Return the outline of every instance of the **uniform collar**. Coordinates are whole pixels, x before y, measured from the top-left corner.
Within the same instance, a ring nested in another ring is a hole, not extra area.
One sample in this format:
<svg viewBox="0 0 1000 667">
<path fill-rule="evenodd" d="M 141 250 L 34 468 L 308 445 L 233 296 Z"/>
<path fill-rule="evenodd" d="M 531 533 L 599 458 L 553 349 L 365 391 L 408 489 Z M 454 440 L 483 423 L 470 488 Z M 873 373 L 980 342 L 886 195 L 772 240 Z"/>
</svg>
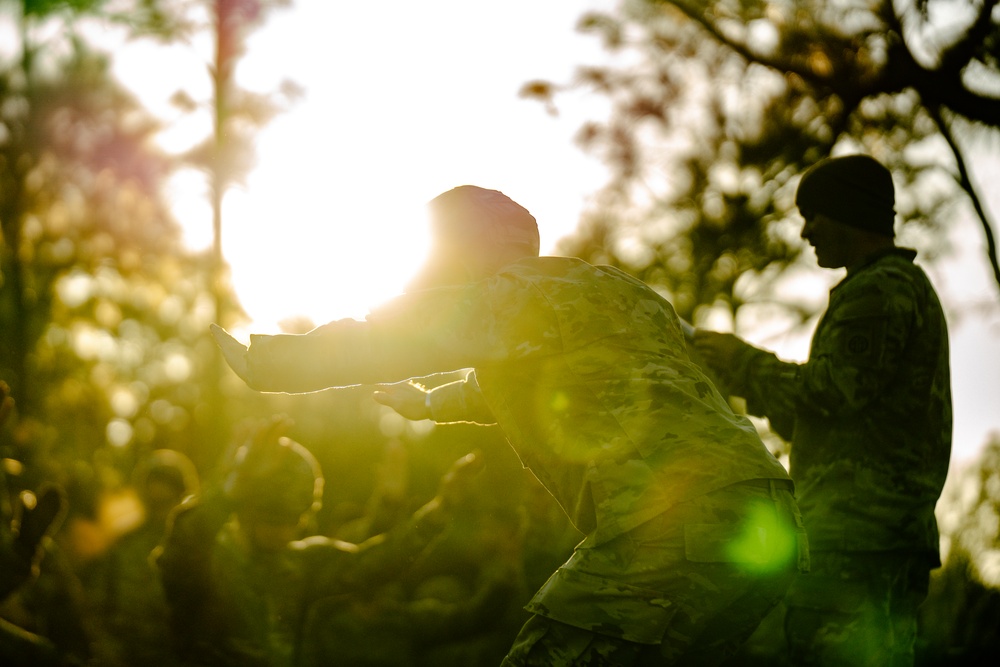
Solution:
<svg viewBox="0 0 1000 667">
<path fill-rule="evenodd" d="M 869 255 L 847 270 L 848 277 L 888 256 L 897 256 L 913 262 L 917 254 L 915 250 L 903 247 L 889 247 L 875 252 Z"/>
</svg>

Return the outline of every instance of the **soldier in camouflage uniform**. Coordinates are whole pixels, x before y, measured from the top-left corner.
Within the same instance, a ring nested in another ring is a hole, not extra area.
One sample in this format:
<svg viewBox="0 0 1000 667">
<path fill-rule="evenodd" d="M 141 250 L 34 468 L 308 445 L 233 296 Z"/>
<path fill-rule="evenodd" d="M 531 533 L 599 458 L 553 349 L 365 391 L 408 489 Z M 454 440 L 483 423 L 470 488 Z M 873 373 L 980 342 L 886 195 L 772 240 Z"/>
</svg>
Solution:
<svg viewBox="0 0 1000 667">
<path fill-rule="evenodd" d="M 157 573 L 149 558 L 164 537 L 170 512 L 185 498 L 197 491 L 198 475 L 193 463 L 182 453 L 167 449 L 160 449 L 153 452 L 135 468 L 134 487 L 144 514 L 142 521 L 116 541 L 99 562 L 91 566 L 87 591 L 90 601 L 102 622 L 96 643 L 100 664 L 127 666 L 138 665 L 145 667 L 172 667 L 178 663 L 172 652 L 166 603 Z"/>
<path fill-rule="evenodd" d="M 262 391 L 303 392 L 361 383 L 387 383 L 375 397 L 407 418 L 498 424 L 525 466 L 535 474 L 586 537 L 526 606 L 534 614 L 516 639 L 505 665 L 621 664 L 716 664 L 737 647 L 781 598 L 808 556 L 790 481 L 782 465 L 766 450 L 749 420 L 736 415 L 687 354 L 678 318 L 670 304 L 646 285 L 614 268 L 593 266 L 573 257 L 538 257 L 539 239 L 535 218 L 501 192 L 463 185 L 439 196 L 429 204 L 435 244 L 428 267 L 414 289 L 372 313 L 364 321 L 340 320 L 303 335 L 253 336 L 248 349 L 216 327 L 215 332 L 230 365 L 252 387 Z M 463 379 L 443 384 L 431 374 L 472 368 Z"/>
<path fill-rule="evenodd" d="M 154 556 L 169 606 L 177 651 L 184 665 L 247 667 L 287 667 L 309 663 L 309 617 L 313 610 L 324 605 L 344 606 L 343 600 L 368 593 L 402 573 L 408 563 L 442 531 L 453 507 L 479 464 L 472 455 L 458 461 L 444 478 L 438 495 L 398 528 L 358 545 L 307 534 L 308 525 L 320 506 L 324 479 L 315 458 L 301 445 L 280 435 L 288 426 L 287 420 L 275 419 L 264 426 L 236 450 L 226 481 L 183 503 L 174 514 L 167 538 Z M 331 655 L 321 665 L 344 664 Z M 381 650 L 393 650 L 392 638 L 386 638 Z"/>
<path fill-rule="evenodd" d="M 787 600 L 786 633 L 794 665 L 912 665 L 917 607 L 926 595 L 930 570 L 940 564 L 938 535 L 934 511 L 949 465 L 952 422 L 947 329 L 942 307 L 925 273 L 912 262 L 916 252 L 894 246 L 894 189 L 889 171 L 869 156 L 855 155 L 824 160 L 804 173 L 795 197 L 805 223 L 801 236 L 814 246 L 820 267 L 847 269 L 846 277 L 831 290 L 828 309 L 816 328 L 807 363 L 788 363 L 733 336 L 698 330 L 694 342 L 704 358 L 726 377 L 736 395 L 745 396 L 750 413 L 767 416 L 775 431 L 792 442 L 790 465 L 812 550 L 812 572 L 795 583 Z"/>
</svg>

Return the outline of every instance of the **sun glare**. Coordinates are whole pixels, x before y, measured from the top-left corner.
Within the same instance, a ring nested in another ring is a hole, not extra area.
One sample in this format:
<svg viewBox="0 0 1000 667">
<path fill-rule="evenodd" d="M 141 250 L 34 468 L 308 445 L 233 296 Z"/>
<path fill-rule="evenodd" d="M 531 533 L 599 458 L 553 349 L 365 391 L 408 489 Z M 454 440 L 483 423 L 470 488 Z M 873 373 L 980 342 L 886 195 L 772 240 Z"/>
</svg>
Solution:
<svg viewBox="0 0 1000 667">
<path fill-rule="evenodd" d="M 317 324 L 346 317 L 361 318 L 373 307 L 400 293 L 424 260 L 427 244 L 423 202 L 393 197 L 362 185 L 342 182 L 318 183 L 325 179 L 322 170 L 288 174 L 263 165 L 251 195 L 237 189 L 227 199 L 223 247 L 241 303 L 253 319 L 253 331 L 266 332 L 277 330 L 283 320 L 302 316 Z M 323 199 L 302 196 L 303 188 L 327 193 Z M 322 209 L 314 208 L 315 201 L 322 201 Z"/>
<path fill-rule="evenodd" d="M 599 163 L 585 161 L 571 140 L 582 121 L 573 114 L 556 119 L 516 95 L 521 84 L 533 77 L 564 78 L 599 45 L 572 32 L 572 18 L 559 6 L 533 9 L 536 21 L 524 22 L 513 9 L 475 9 L 461 0 L 419 4 L 395 3 L 388 22 L 381 4 L 304 3 L 293 12 L 276 13 L 266 29 L 258 32 L 239 71 L 242 86 L 272 91 L 285 76 L 300 83 L 306 94 L 293 108 L 275 118 L 257 137 L 257 164 L 244 191 L 232 191 L 225 205 L 223 248 L 239 298 L 253 320 L 253 331 L 273 330 L 281 320 L 303 314 L 317 324 L 343 317 L 363 317 L 371 308 L 398 294 L 424 261 L 428 249 L 426 203 L 441 192 L 466 183 L 499 189 L 529 208 L 539 222 L 544 252 L 573 228 L 584 197 L 604 178 Z M 527 44 L 511 50 L 508 35 L 517 33 Z"/>
<path fill-rule="evenodd" d="M 539 106 L 518 98 L 517 91 L 526 80 L 539 77 L 561 80 L 600 46 L 572 33 L 573 17 L 555 3 L 528 23 L 514 9 L 471 10 L 463 0 L 443 0 L 425 5 L 397 4 L 389 22 L 381 4 L 304 3 L 287 12 L 277 12 L 255 34 L 236 71 L 240 86 L 267 95 L 288 78 L 301 86 L 305 95 L 255 134 L 255 165 L 245 185 L 231 187 L 224 200 L 222 248 L 239 301 L 250 318 L 245 330 L 272 334 L 285 321 L 303 317 L 318 325 L 340 317 L 362 317 L 373 307 L 398 294 L 422 264 L 427 251 L 425 203 L 447 189 L 468 183 L 498 189 L 528 207 L 539 222 L 543 253 L 573 229 L 585 197 L 604 179 L 600 163 L 586 160 L 571 141 L 586 112 L 547 116 Z M 171 152 L 186 150 L 210 134 L 210 91 L 203 73 L 212 45 L 202 40 L 185 49 L 161 52 L 150 46 L 121 42 L 115 72 L 168 124 L 159 141 Z M 172 177 L 167 193 L 190 248 L 198 250 L 212 246 L 212 219 L 205 176 L 190 169 Z M 181 89 L 199 104 L 190 118 L 169 104 L 170 95 Z M 517 33 L 526 44 L 511 50 L 508 35 Z M 473 27 L 461 33 L 453 29 L 457 21 Z"/>
</svg>

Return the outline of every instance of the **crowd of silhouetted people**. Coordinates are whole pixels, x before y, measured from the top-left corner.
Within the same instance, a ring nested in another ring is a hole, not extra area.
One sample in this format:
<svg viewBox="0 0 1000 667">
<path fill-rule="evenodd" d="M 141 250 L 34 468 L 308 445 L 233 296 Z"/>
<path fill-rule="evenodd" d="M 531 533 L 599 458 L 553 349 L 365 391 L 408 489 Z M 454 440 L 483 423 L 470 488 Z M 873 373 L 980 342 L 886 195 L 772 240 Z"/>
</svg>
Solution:
<svg viewBox="0 0 1000 667">
<path fill-rule="evenodd" d="M 262 443 L 258 435 L 255 448 L 271 450 L 235 464 L 248 447 L 232 447 L 228 459 L 201 479 L 193 464 L 182 452 L 166 449 L 154 450 L 137 463 L 125 488 L 105 489 L 94 467 L 80 461 L 41 487 L 49 491 L 52 509 L 30 544 L 24 544 L 30 511 L 40 512 L 38 473 L 13 458 L 5 459 L 2 473 L 4 509 L 3 600 L 0 604 L 0 663 L 7 665 L 87 665 L 112 667 L 194 665 L 498 665 L 527 615 L 521 606 L 552 568 L 566 558 L 579 536 L 541 486 L 531 485 L 518 507 L 499 507 L 472 481 L 442 481 L 452 498 L 448 508 L 411 495 L 405 480 L 409 465 L 404 444 L 390 440 L 371 497 L 329 508 L 324 526 L 318 520 L 325 477 L 308 450 L 283 438 Z M 472 454 L 454 466 L 472 468 Z M 443 515 L 434 521 L 421 504 Z"/>
</svg>

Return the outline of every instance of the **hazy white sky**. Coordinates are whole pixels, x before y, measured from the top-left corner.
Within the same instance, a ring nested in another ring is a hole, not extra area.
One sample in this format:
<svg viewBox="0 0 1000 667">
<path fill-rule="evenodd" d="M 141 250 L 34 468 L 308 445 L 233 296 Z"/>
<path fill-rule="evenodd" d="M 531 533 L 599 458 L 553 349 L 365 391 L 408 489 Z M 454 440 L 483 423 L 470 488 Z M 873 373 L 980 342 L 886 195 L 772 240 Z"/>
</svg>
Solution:
<svg viewBox="0 0 1000 667">
<path fill-rule="evenodd" d="M 258 328 L 273 328 L 281 318 L 304 313 L 318 323 L 339 317 L 364 315 L 368 308 L 397 293 L 423 258 L 426 202 L 443 191 L 466 183 L 500 190 L 528 207 L 539 221 L 544 251 L 573 229 L 585 196 L 602 182 L 602 167 L 573 146 L 572 136 L 582 123 L 583 115 L 548 116 L 541 104 L 518 98 L 519 86 L 533 78 L 567 79 L 575 65 L 602 57 L 597 41 L 574 32 L 575 21 L 587 6 L 613 6 L 613 0 L 566 4 L 528 0 L 490 4 L 460 0 L 367 3 L 297 0 L 296 9 L 274 11 L 264 28 L 256 32 L 237 74 L 242 86 L 271 91 L 286 77 L 305 87 L 304 99 L 261 131 L 257 143 L 258 165 L 245 188 L 230 193 L 225 213 L 224 248 L 239 295 Z M 117 71 L 129 87 L 149 90 L 161 115 L 180 118 L 165 101 L 179 87 L 207 100 L 210 93 L 203 60 L 209 45 L 175 50 L 165 62 L 151 45 L 134 45 L 135 55 L 118 59 Z M 211 226 L 201 176 L 189 174 L 176 180 L 174 194 L 192 246 L 210 244 Z M 166 139 L 179 145 L 208 133 L 207 117 L 180 121 Z M 149 75 L 154 57 L 166 65 L 154 78 Z"/>
<path fill-rule="evenodd" d="M 600 111 L 562 106 L 562 116 L 550 117 L 539 104 L 516 97 L 520 85 L 535 78 L 565 81 L 576 65 L 606 61 L 596 39 L 575 33 L 574 25 L 585 8 L 613 8 L 617 0 L 568 3 L 516 0 L 500 3 L 453 0 L 346 2 L 296 0 L 294 9 L 276 11 L 252 39 L 248 55 L 237 71 L 242 85 L 266 91 L 286 77 L 305 87 L 305 98 L 260 133 L 257 148 L 259 163 L 246 188 L 231 193 L 225 214 L 224 248 L 240 299 L 253 319 L 252 331 L 273 331 L 282 318 L 304 313 L 318 323 L 341 317 L 363 315 L 368 308 L 397 293 L 423 258 L 425 202 L 444 190 L 467 182 L 501 190 L 530 209 L 539 221 L 544 252 L 573 228 L 586 197 L 603 182 L 602 166 L 574 146 L 571 138 L 587 114 Z M 972 302 L 993 300 L 991 313 L 954 318 L 952 324 L 956 422 L 956 460 L 968 459 L 992 430 L 1000 431 L 1000 320 L 997 291 L 986 270 L 981 232 L 973 220 L 956 220 L 954 236 L 965 248 L 957 259 L 932 271 L 947 307 L 956 312 Z M 165 102 L 177 88 L 207 100 L 210 94 L 206 66 L 209 43 L 162 54 L 149 45 L 132 46 L 128 57 L 116 59 L 119 75 L 163 115 L 179 120 L 168 138 L 178 145 L 207 134 L 206 118 L 183 120 Z M 192 246 L 209 244 L 212 224 L 199 178 L 180 178 L 172 193 Z M 986 186 L 1000 179 L 1000 158 L 990 149 L 977 156 L 975 169 L 994 219 L 1000 219 L 1000 192 Z M 805 342 L 791 339 L 771 341 L 791 359 L 805 356 Z"/>
</svg>

